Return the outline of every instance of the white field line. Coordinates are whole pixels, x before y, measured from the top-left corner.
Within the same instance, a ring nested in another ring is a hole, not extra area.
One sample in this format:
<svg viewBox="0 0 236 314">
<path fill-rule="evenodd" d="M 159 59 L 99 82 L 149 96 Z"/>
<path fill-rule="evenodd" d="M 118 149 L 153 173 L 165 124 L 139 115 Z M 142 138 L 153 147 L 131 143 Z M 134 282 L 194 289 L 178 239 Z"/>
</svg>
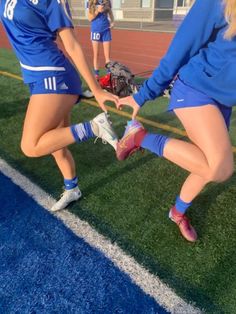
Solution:
<svg viewBox="0 0 236 314">
<path fill-rule="evenodd" d="M 106 238 L 97 232 L 86 222 L 81 220 L 76 216 L 65 210 L 53 214 L 58 218 L 78 236 L 86 241 L 90 245 L 101 251 L 106 256 L 121 270 L 128 274 L 132 281 L 136 284 L 146 293 L 154 298 L 157 302 L 160 305 L 172 313 L 177 314 L 196 314 L 203 313 L 199 309 L 187 303 L 173 292 L 166 284 L 162 283 L 160 279 L 152 274 L 139 264 L 133 258 L 129 256 L 115 244 L 113 244 Z M 0 157 L 0 170 L 4 175 L 8 177 L 17 185 L 36 201 L 40 205 L 49 211 L 55 201 L 52 197 L 31 181 L 10 166 L 3 160 Z"/>
</svg>

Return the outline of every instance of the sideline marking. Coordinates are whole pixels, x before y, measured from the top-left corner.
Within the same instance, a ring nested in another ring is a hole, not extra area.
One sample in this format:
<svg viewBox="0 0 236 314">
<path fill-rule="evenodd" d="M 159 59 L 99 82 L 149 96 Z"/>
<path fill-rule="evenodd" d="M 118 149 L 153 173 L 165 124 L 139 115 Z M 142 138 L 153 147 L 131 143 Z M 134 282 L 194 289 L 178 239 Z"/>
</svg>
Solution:
<svg viewBox="0 0 236 314">
<path fill-rule="evenodd" d="M 5 76 L 17 79 L 23 81 L 22 77 L 19 76 L 8 72 L 2 71 L 0 71 L 0 75 L 1 73 L 4 77 Z"/>
<path fill-rule="evenodd" d="M 48 210 L 50 213 L 58 218 L 79 237 L 84 239 L 89 245 L 96 248 L 112 261 L 119 269 L 127 274 L 132 280 L 135 283 L 147 294 L 153 297 L 157 302 L 161 306 L 172 313 L 177 314 L 198 314 L 202 313 L 201 310 L 187 303 L 175 294 L 166 284 L 162 283 L 160 279 L 152 274 L 136 262 L 135 259 L 128 255 L 116 244 L 110 242 L 110 240 L 101 235 L 96 231 L 86 222 L 81 220 L 76 216 L 65 210 L 53 213 L 50 210 L 55 201 L 53 198 L 39 187 L 17 171 L 0 158 L 0 171 L 9 178 L 37 202 L 41 206 Z"/>
<path fill-rule="evenodd" d="M 151 126 L 158 128 L 178 134 L 182 136 L 186 136 L 186 132 L 178 129 L 179 128 L 172 127 L 168 125 L 159 123 L 154 121 L 137 116 L 137 120 Z M 132 116 L 132 115 L 128 113 L 106 105 L 107 108 L 108 106 L 109 111 L 110 111 L 124 117 L 131 118 Z M 86 99 L 83 99 L 83 102 L 87 103 L 95 107 L 99 107 L 99 105 L 94 101 Z"/>
<path fill-rule="evenodd" d="M 162 124 L 154 121 L 137 116 L 137 120 L 147 125 L 162 129 L 179 135 L 186 137 L 186 132 L 177 128 L 173 127 L 170 126 L 166 124 Z M 110 111 L 116 114 L 124 117 L 131 118 L 132 116 L 131 114 L 118 110 L 117 109 L 106 105 L 106 106 L 108 109 L 108 111 Z M 2 71 L 0 71 L 0 75 L 1 73 L 4 77 L 5 76 L 17 79 L 23 81 L 22 77 L 18 76 L 19 75 L 12 74 L 8 72 Z M 99 105 L 94 101 L 86 99 L 83 99 L 83 102 L 93 106 L 99 108 Z M 232 145 L 232 149 L 233 153 L 236 153 L 236 147 Z"/>
<path fill-rule="evenodd" d="M 182 136 L 186 136 L 186 132 L 178 129 L 179 128 L 172 127 L 165 124 L 158 123 L 141 117 L 137 116 L 137 120 L 146 124 L 152 126 L 181 135 Z M 131 114 L 118 110 L 117 109 L 106 105 L 106 106 L 108 109 L 110 111 L 124 117 L 131 118 Z M 20 76 L 12 74 L 8 72 L 0 71 L 0 73 L 1 75 L 13 78 L 20 80 L 24 80 Z M 99 108 L 99 105 L 94 101 L 86 99 L 82 99 L 83 102 L 93 106 Z"/>
</svg>

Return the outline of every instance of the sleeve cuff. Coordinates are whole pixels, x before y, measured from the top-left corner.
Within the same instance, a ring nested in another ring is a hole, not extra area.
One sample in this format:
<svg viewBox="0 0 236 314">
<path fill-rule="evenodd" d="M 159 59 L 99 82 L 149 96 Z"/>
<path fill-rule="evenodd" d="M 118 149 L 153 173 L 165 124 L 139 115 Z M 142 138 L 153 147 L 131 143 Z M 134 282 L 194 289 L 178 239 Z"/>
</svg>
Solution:
<svg viewBox="0 0 236 314">
<path fill-rule="evenodd" d="M 133 94 L 133 97 L 136 103 L 141 107 L 144 105 L 146 100 L 145 99 L 141 94 L 140 92 Z"/>
</svg>

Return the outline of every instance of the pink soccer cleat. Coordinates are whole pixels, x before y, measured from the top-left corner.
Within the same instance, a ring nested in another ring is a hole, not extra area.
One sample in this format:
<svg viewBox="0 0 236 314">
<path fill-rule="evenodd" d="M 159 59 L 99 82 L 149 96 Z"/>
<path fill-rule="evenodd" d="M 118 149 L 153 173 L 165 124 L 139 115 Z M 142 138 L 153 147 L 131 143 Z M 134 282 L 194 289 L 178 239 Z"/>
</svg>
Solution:
<svg viewBox="0 0 236 314">
<path fill-rule="evenodd" d="M 116 155 L 118 160 L 124 160 L 135 152 L 140 149 L 140 145 L 147 132 L 141 123 L 136 120 L 132 120 L 127 126 L 125 132 L 123 136 L 120 140 L 117 145 Z"/>
<path fill-rule="evenodd" d="M 169 218 L 178 225 L 180 231 L 183 237 L 187 240 L 191 242 L 195 242 L 197 239 L 197 234 L 195 230 L 191 224 L 190 223 L 188 218 L 184 214 L 178 213 L 174 205 L 170 210 L 169 214 Z"/>
</svg>

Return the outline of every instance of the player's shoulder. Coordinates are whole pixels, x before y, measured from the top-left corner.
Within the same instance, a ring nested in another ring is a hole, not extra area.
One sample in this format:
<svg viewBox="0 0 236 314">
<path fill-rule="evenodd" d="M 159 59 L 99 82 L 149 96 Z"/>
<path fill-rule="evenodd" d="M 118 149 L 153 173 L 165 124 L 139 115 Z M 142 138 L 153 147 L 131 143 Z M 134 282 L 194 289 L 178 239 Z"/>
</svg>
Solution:
<svg viewBox="0 0 236 314">
<path fill-rule="evenodd" d="M 29 5 L 34 6 L 36 8 L 43 8 L 47 7 L 50 3 L 55 2 L 61 1 L 59 0 L 25 0 L 25 2 Z"/>
<path fill-rule="evenodd" d="M 212 9 L 214 8 L 221 7 L 224 2 L 223 0 L 195 0 L 193 3 L 193 7 L 196 6 L 194 7 L 199 7 L 212 8 Z"/>
<path fill-rule="evenodd" d="M 204 14 L 209 16 L 210 19 L 218 19 L 222 17 L 224 10 L 224 1 L 222 0 L 195 0 L 192 6 L 190 11 L 191 11 L 193 15 L 200 15 Z"/>
<path fill-rule="evenodd" d="M 42 5 L 47 6 L 45 7 L 53 6 L 66 5 L 68 4 L 68 0 L 40 0 L 38 1 L 42 1 Z"/>
<path fill-rule="evenodd" d="M 22 5 L 28 7 L 35 9 L 33 10 L 35 11 L 39 11 L 43 13 L 44 10 L 46 6 L 46 1 L 48 0 L 24 0 L 23 2 L 22 0 Z"/>
<path fill-rule="evenodd" d="M 24 0 L 27 1 L 31 6 L 33 5 L 35 9 L 43 13 L 46 13 L 47 9 L 50 8 L 50 10 L 56 9 L 59 6 L 67 6 L 68 4 L 68 0 Z"/>
<path fill-rule="evenodd" d="M 50 12 L 54 12 L 53 11 L 58 9 L 58 7 L 63 7 L 64 9 L 69 7 L 69 5 L 68 0 L 25 0 L 28 1 L 33 1 L 37 2 L 37 9 L 41 11 L 42 11 L 45 15 L 47 11 L 50 10 Z"/>
</svg>

